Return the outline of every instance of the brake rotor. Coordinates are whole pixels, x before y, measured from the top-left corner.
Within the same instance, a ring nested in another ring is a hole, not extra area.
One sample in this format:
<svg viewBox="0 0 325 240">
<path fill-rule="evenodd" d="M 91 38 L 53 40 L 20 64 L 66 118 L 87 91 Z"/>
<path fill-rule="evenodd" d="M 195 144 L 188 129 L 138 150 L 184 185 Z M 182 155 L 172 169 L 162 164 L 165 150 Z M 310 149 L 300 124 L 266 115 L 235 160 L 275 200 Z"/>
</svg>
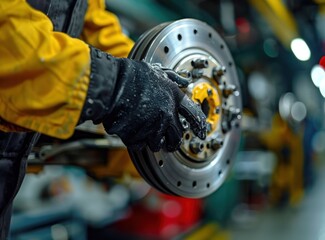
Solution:
<svg viewBox="0 0 325 240">
<path fill-rule="evenodd" d="M 184 19 L 178 21 L 161 24 L 150 30 L 141 36 L 130 53 L 129 58 L 136 60 L 143 60 L 150 63 L 159 63 L 163 66 L 174 70 L 182 75 L 190 76 L 191 82 L 186 90 L 186 94 L 195 102 L 200 105 L 207 117 L 208 129 L 207 139 L 201 140 L 195 136 L 185 118 L 179 116 L 181 122 L 184 129 L 183 141 L 181 147 L 176 152 L 168 152 L 164 150 L 153 152 L 147 147 L 139 151 L 129 150 L 132 161 L 145 180 L 154 187 L 162 192 L 174 195 L 192 198 L 198 198 L 206 196 L 217 190 L 224 181 L 231 167 L 233 158 L 237 150 L 240 138 L 240 124 L 242 108 L 239 83 L 234 62 L 226 44 L 215 30 L 205 23 L 194 19 Z"/>
</svg>

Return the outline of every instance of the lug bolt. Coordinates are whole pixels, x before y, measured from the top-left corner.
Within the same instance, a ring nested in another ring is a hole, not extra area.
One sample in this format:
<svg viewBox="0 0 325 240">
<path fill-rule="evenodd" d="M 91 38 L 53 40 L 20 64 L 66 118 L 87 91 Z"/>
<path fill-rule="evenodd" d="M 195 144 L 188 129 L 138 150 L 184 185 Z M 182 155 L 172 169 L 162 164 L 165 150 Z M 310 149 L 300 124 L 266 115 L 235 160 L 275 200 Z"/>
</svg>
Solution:
<svg viewBox="0 0 325 240">
<path fill-rule="evenodd" d="M 215 113 L 218 114 L 220 113 L 220 106 L 217 106 L 215 109 Z"/>
<path fill-rule="evenodd" d="M 219 67 L 214 67 L 212 71 L 212 75 L 215 81 L 219 84 L 221 84 L 221 77 L 225 74 L 226 70 L 227 69 L 223 66 L 217 66 Z"/>
<path fill-rule="evenodd" d="M 191 72 L 187 70 L 183 69 L 179 71 L 176 73 L 183 77 L 187 78 L 191 78 L 192 76 Z"/>
<path fill-rule="evenodd" d="M 212 139 L 211 142 L 211 146 L 213 150 L 217 150 L 223 146 L 223 139 L 219 137 Z"/>
<path fill-rule="evenodd" d="M 191 63 L 191 65 L 195 68 L 200 68 L 198 69 L 207 68 L 209 65 L 208 60 L 206 59 L 195 59 L 197 60 L 193 60 Z"/>
<path fill-rule="evenodd" d="M 230 85 L 226 86 L 223 90 L 223 95 L 226 99 L 227 98 L 231 95 L 236 91 L 236 86 L 234 85 Z"/>
<path fill-rule="evenodd" d="M 236 119 L 240 120 L 241 118 L 241 110 L 238 108 L 230 107 L 228 111 L 228 119 L 231 121 Z"/>
<path fill-rule="evenodd" d="M 223 108 L 223 114 L 224 118 L 221 124 L 222 129 L 223 133 L 225 133 L 230 130 L 231 130 L 232 126 L 234 123 L 234 121 L 242 119 L 241 118 L 241 110 L 238 108 L 233 107 L 229 107 L 229 109 L 227 109 Z"/>
<path fill-rule="evenodd" d="M 190 143 L 190 149 L 194 154 L 198 154 L 198 153 L 202 152 L 202 151 L 204 147 L 203 143 L 199 140 L 197 139 L 199 138 L 193 138 L 191 142 Z"/>
<path fill-rule="evenodd" d="M 231 130 L 231 127 L 229 122 L 225 120 L 223 122 L 222 120 L 221 126 L 223 134 L 224 133 L 229 132 L 227 131 Z"/>
<path fill-rule="evenodd" d="M 236 114 L 237 119 L 241 119 L 241 110 L 238 108 L 237 107 L 234 111 L 235 116 Z"/>
<path fill-rule="evenodd" d="M 201 78 L 203 75 L 203 69 L 195 68 L 192 70 L 192 77 L 196 79 Z"/>
</svg>

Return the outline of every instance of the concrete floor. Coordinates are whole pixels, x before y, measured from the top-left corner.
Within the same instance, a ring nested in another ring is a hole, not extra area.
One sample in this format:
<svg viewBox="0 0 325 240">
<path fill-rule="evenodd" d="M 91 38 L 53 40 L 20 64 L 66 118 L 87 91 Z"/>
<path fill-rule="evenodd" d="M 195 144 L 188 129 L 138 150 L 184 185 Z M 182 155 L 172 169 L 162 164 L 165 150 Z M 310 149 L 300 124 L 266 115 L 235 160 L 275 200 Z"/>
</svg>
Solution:
<svg viewBox="0 0 325 240">
<path fill-rule="evenodd" d="M 288 207 L 277 210 L 273 208 L 262 212 L 251 215 L 252 214 L 247 214 L 247 218 L 245 224 L 234 224 L 228 229 L 231 234 L 231 240 L 325 240 L 325 165 L 324 165 L 319 169 L 316 182 L 312 189 L 308 191 L 299 207 L 293 208 Z"/>
</svg>

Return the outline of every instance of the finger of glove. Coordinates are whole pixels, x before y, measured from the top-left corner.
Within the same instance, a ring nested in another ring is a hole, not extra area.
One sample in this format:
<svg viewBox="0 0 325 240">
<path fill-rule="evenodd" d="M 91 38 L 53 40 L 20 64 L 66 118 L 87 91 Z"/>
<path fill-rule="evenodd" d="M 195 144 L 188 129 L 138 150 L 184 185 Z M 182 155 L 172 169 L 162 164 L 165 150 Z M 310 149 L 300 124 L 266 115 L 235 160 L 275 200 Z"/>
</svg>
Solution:
<svg viewBox="0 0 325 240">
<path fill-rule="evenodd" d="M 140 150 L 145 147 L 146 143 L 147 142 L 137 139 L 133 139 L 129 137 L 131 135 L 124 135 L 126 136 L 118 135 L 127 148 L 134 150 Z"/>
<path fill-rule="evenodd" d="M 177 83 L 179 87 L 184 88 L 188 86 L 190 81 L 190 79 L 188 78 L 183 77 L 178 74 L 174 71 L 169 69 L 165 70 L 164 71 L 173 82 Z"/>
<path fill-rule="evenodd" d="M 189 123 L 191 127 L 191 129 L 194 133 L 198 137 L 203 140 L 206 138 L 206 131 L 207 127 L 206 122 L 206 117 L 204 113 L 202 112 L 201 108 L 192 101 L 185 95 L 181 101 L 180 104 L 179 108 L 179 112 Z"/>
<path fill-rule="evenodd" d="M 148 146 L 152 152 L 156 152 L 160 151 L 164 144 L 165 140 L 163 135 L 164 135 L 162 131 L 153 136 L 148 138 L 147 143 Z"/>
<path fill-rule="evenodd" d="M 140 143 L 138 144 L 129 144 L 127 145 L 125 144 L 128 149 L 132 151 L 141 151 L 144 147 L 145 149 L 146 144 L 144 143 Z"/>
<path fill-rule="evenodd" d="M 165 146 L 166 146 L 166 150 L 172 152 L 178 150 L 182 142 L 182 138 L 183 134 L 182 128 L 180 124 L 175 122 L 176 125 L 177 123 L 177 126 L 173 125 L 173 124 L 169 126 L 168 127 L 166 131 L 165 137 L 166 141 Z M 178 121 L 177 119 L 176 121 Z"/>
</svg>

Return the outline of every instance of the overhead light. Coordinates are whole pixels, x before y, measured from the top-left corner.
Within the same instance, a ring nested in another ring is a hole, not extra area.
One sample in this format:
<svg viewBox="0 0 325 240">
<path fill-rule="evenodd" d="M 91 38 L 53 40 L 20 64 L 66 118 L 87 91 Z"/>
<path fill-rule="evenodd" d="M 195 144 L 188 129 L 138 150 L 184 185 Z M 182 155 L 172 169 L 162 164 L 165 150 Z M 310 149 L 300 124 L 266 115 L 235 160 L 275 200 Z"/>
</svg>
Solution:
<svg viewBox="0 0 325 240">
<path fill-rule="evenodd" d="M 292 40 L 291 45 L 291 49 L 294 54 L 298 60 L 299 59 L 301 61 L 306 61 L 310 59 L 311 53 L 311 52 L 308 46 L 304 40 L 300 38 L 296 38 Z"/>
<path fill-rule="evenodd" d="M 319 65 L 316 65 L 312 68 L 311 73 L 311 78 L 313 82 L 316 87 L 319 87 L 321 82 L 325 82 L 325 73 L 324 68 Z"/>
<path fill-rule="evenodd" d="M 279 101 L 279 110 L 280 116 L 284 119 L 288 119 L 291 113 L 291 108 L 295 101 L 295 97 L 293 93 L 289 92 L 288 92 L 281 97 Z"/>
<path fill-rule="evenodd" d="M 292 106 L 291 111 L 291 115 L 294 120 L 298 122 L 300 122 L 305 119 L 305 118 L 307 114 L 307 110 L 305 104 L 301 102 L 297 101 Z"/>
<path fill-rule="evenodd" d="M 267 97 L 270 92 L 270 87 L 266 78 L 262 73 L 256 72 L 252 72 L 248 78 L 248 89 L 251 95 L 255 100 L 260 101 L 267 100 L 266 95 Z"/>
</svg>

